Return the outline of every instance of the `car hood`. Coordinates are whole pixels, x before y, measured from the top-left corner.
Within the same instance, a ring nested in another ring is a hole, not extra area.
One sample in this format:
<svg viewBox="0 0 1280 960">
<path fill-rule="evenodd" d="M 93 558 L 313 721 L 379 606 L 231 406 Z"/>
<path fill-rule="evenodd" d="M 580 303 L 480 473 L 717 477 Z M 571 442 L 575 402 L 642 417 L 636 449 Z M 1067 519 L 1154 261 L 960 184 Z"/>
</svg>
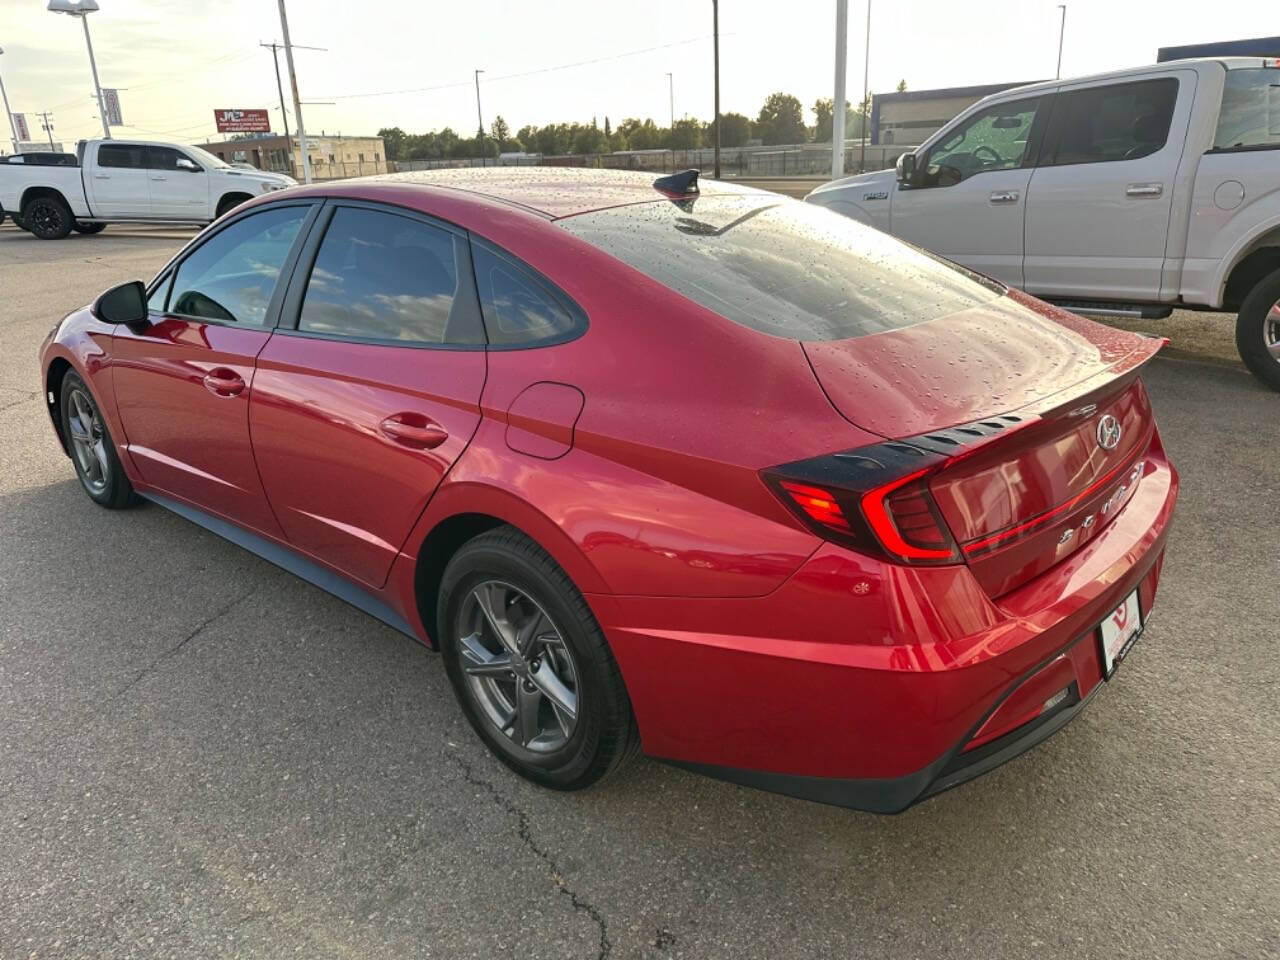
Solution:
<svg viewBox="0 0 1280 960">
<path fill-rule="evenodd" d="M 878 190 L 889 190 L 896 181 L 896 171 L 891 168 L 830 181 L 816 188 L 804 198 L 811 202 L 821 202 L 824 194 L 842 193 L 847 190 L 860 188 Z"/>
<path fill-rule="evenodd" d="M 904 438 L 1042 404 L 1064 402 L 1066 392 L 1091 390 L 1147 361 L 1166 342 L 1100 325 L 1011 289 L 1007 294 L 985 304 L 888 332 L 839 341 L 810 341 L 802 344 L 815 374 L 834 407 L 854 425 L 888 438 Z"/>
</svg>

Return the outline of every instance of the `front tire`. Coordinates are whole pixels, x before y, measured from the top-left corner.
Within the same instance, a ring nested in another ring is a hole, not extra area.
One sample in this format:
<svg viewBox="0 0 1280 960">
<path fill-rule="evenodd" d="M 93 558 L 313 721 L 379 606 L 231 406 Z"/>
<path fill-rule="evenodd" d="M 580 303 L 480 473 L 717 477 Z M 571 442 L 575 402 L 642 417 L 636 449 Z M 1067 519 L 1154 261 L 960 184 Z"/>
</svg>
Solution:
<svg viewBox="0 0 1280 960">
<path fill-rule="evenodd" d="M 1280 391 L 1280 270 L 1276 270 L 1259 282 L 1243 301 L 1238 316 L 1236 331 L 1237 348 L 1247 368 L 1261 381 L 1274 390 Z"/>
<path fill-rule="evenodd" d="M 123 469 L 99 406 L 81 377 L 76 372 L 68 372 L 62 381 L 60 410 L 63 432 L 77 475 L 86 494 L 96 503 L 109 509 L 119 509 L 127 506 L 135 500 L 133 489 Z"/>
<path fill-rule="evenodd" d="M 25 228 L 39 239 L 48 240 L 64 239 L 74 227 L 74 218 L 66 202 L 59 197 L 49 196 L 41 196 L 30 201 L 23 209 L 22 215 Z"/>
<path fill-rule="evenodd" d="M 91 235 L 102 232 L 106 228 L 106 223 L 83 223 L 77 222 L 73 229 L 80 234 Z"/>
<path fill-rule="evenodd" d="M 565 572 L 536 544 L 511 527 L 500 527 L 468 541 L 451 559 L 442 578 L 438 607 L 438 636 L 450 682 L 468 720 L 492 752 L 510 768 L 535 783 L 558 790 L 580 790 L 606 777 L 639 751 L 639 735 L 621 674 L 600 628 L 582 596 Z"/>
</svg>

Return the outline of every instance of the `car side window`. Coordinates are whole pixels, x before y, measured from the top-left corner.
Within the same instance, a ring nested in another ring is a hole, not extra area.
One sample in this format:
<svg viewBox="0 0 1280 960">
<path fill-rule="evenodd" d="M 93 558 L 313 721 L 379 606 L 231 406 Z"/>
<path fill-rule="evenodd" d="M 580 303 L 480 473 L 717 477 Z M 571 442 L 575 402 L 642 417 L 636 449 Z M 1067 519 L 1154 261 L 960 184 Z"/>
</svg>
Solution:
<svg viewBox="0 0 1280 960">
<path fill-rule="evenodd" d="M 586 316 L 566 297 L 529 269 L 482 243 L 472 243 L 472 252 L 477 283 L 488 339 L 491 345 L 530 346 L 560 342 L 575 337 L 586 328 Z"/>
<path fill-rule="evenodd" d="M 172 274 L 168 274 L 157 284 L 148 298 L 147 304 L 148 312 L 154 314 L 164 314 L 168 295 L 173 278 Z"/>
<path fill-rule="evenodd" d="M 1252 69 L 1237 69 L 1227 71 L 1213 147 L 1214 151 L 1280 148 L 1280 70 L 1273 68 Z"/>
<path fill-rule="evenodd" d="M 969 121 L 937 143 L 931 148 L 914 186 L 929 187 L 954 185 L 978 173 L 1018 168 L 1024 164 L 1035 118 L 1041 102 L 1040 97 L 993 105 L 974 115 Z"/>
<path fill-rule="evenodd" d="M 309 206 L 290 205 L 265 209 L 238 220 L 219 231 L 189 254 L 177 267 L 168 310 L 172 314 L 250 326 L 263 326 L 267 319 L 267 310 L 283 265 L 309 211 Z"/>
<path fill-rule="evenodd" d="M 179 165 L 179 160 L 185 160 L 188 169 L 194 162 L 185 154 L 175 148 L 151 146 L 147 148 L 146 164 L 149 169 L 158 170 L 175 170 L 182 169 Z"/>
<path fill-rule="evenodd" d="M 468 276 L 465 265 L 460 269 L 457 255 L 467 255 L 462 240 L 449 231 L 406 216 L 358 207 L 339 207 L 335 212 L 317 252 L 303 298 L 298 325 L 299 331 L 358 339 L 423 344 L 482 344 L 484 340 L 473 296 L 459 291 L 459 278 Z"/>
<path fill-rule="evenodd" d="M 1167 77 L 1063 92 L 1057 96 L 1040 166 L 1066 165 L 1139 159 L 1159 151 L 1167 141 L 1178 91 L 1178 78 Z"/>
<path fill-rule="evenodd" d="M 105 168 L 141 169 L 146 167 L 145 157 L 146 149 L 143 145 L 127 144 L 99 144 L 97 158 L 97 166 Z"/>
</svg>

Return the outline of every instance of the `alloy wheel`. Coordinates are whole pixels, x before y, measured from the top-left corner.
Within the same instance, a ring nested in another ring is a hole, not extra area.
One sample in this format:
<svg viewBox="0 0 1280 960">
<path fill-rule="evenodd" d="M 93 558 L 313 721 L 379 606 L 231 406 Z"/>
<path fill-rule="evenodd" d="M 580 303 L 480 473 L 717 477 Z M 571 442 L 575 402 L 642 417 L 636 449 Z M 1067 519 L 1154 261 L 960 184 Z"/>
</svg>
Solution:
<svg viewBox="0 0 1280 960">
<path fill-rule="evenodd" d="M 579 714 L 579 674 L 572 654 L 559 629 L 536 600 L 510 583 L 487 579 L 476 585 L 461 603 L 458 622 L 459 660 L 466 688 L 481 714 L 516 747 L 537 755 L 555 752 L 572 738 Z"/>
<path fill-rule="evenodd" d="M 80 476 L 85 486 L 92 494 L 99 495 L 105 491 L 110 479 L 110 467 L 105 444 L 105 433 L 100 417 L 90 398 L 80 389 L 74 388 L 69 391 L 68 424 L 73 451 Z"/>
</svg>

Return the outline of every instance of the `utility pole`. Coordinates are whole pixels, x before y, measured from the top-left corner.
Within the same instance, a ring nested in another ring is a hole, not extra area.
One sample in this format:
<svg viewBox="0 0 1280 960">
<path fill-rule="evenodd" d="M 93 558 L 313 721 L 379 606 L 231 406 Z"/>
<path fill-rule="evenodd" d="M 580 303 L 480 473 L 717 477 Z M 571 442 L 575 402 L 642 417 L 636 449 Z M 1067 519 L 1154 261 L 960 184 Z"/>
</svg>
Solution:
<svg viewBox="0 0 1280 960">
<path fill-rule="evenodd" d="M 287 113 L 281 80 L 278 58 L 278 44 L 273 42 L 269 44 L 260 43 L 260 46 L 271 50 L 273 54 L 273 59 L 282 115 L 282 120 L 284 127 L 284 135 L 288 141 L 290 137 L 287 119 Z"/>
<path fill-rule="evenodd" d="M 478 126 L 478 142 L 483 150 L 484 126 L 482 117 L 481 100 L 479 82 L 479 75 L 486 71 L 482 69 L 477 69 L 474 71 L 477 106 Z"/>
<path fill-rule="evenodd" d="M 12 142 L 15 154 L 19 153 L 19 142 L 17 130 L 4 88 L 2 79 L 0 79 L 0 102 L 2 102 L 6 117 L 12 136 Z M 3 48 L 0 48 L 0 56 L 4 53 Z"/>
<path fill-rule="evenodd" d="M 1058 55 L 1056 78 L 1060 80 L 1061 74 L 1061 67 L 1064 35 L 1065 31 L 1065 24 L 1066 4 L 1059 4 L 1058 6 L 1061 11 L 1060 32 Z"/>
<path fill-rule="evenodd" d="M 847 64 L 847 30 L 848 0 L 836 0 L 836 37 L 834 91 L 832 110 L 832 179 L 838 179 L 844 176 L 844 157 L 846 82 Z"/>
<path fill-rule="evenodd" d="M 301 150 L 303 159 L 304 181 L 309 185 L 312 181 L 312 172 L 304 124 L 288 27 L 285 0 L 278 0 L 282 31 L 283 41 L 290 80 Z"/>
<path fill-rule="evenodd" d="M 53 125 L 50 119 L 51 115 L 50 111 L 45 111 L 34 114 L 41 117 L 42 121 L 42 129 L 46 131 L 50 146 L 51 151 L 55 149 L 52 135 Z"/>
<path fill-rule="evenodd" d="M 714 86 L 714 178 L 719 179 L 721 175 L 721 165 L 720 100 L 719 67 L 718 0 L 712 0 L 713 8 Z"/>
<path fill-rule="evenodd" d="M 862 102 L 868 112 L 864 117 L 861 142 L 860 173 L 865 172 L 866 166 L 866 146 L 869 133 L 870 112 L 869 101 L 869 61 L 871 22 L 871 0 L 867 0 L 866 35 L 864 57 L 864 96 Z"/>
<path fill-rule="evenodd" d="M 666 75 L 669 81 L 669 97 L 670 119 L 670 128 L 674 130 L 674 108 L 673 85 L 673 74 L 667 71 Z"/>
</svg>

